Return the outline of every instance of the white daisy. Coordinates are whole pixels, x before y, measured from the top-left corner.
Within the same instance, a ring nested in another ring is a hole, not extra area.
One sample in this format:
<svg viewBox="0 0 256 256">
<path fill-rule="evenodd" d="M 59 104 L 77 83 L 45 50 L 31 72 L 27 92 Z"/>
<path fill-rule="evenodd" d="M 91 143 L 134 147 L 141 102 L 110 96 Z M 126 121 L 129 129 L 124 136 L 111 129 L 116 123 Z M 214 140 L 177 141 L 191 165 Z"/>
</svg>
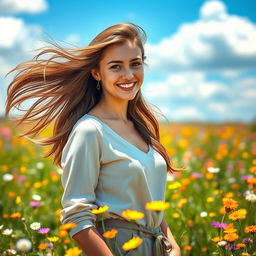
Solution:
<svg viewBox="0 0 256 256">
<path fill-rule="evenodd" d="M 37 170 L 38 169 L 43 169 L 44 167 L 44 163 L 43 162 L 40 162 L 36 163 Z"/>
<path fill-rule="evenodd" d="M 4 174 L 2 178 L 3 178 L 4 181 L 12 181 L 13 179 L 13 175 L 11 174 L 5 173 L 7 174 Z"/>
<path fill-rule="evenodd" d="M 2 234 L 5 235 L 11 235 L 13 231 L 12 229 L 6 229 L 4 230 L 3 230 Z"/>
<path fill-rule="evenodd" d="M 208 214 L 208 213 L 204 211 L 200 213 L 200 217 L 202 217 L 202 218 L 207 216 Z"/>
<path fill-rule="evenodd" d="M 221 170 L 220 169 L 216 167 L 217 168 L 213 167 L 209 167 L 207 168 L 208 172 L 213 173 L 217 173 Z"/>
<path fill-rule="evenodd" d="M 41 200 L 41 196 L 36 194 L 34 195 L 32 195 L 33 200 L 40 201 Z"/>
<path fill-rule="evenodd" d="M 36 230 L 40 229 L 41 225 L 39 222 L 34 222 L 30 224 L 30 228 L 34 230 Z"/>
<path fill-rule="evenodd" d="M 256 201 L 256 195 L 252 193 L 251 194 L 247 194 L 245 198 L 247 201 L 254 202 Z"/>
<path fill-rule="evenodd" d="M 227 243 L 227 242 L 223 240 L 223 241 L 218 242 L 217 244 L 222 247 L 223 245 L 224 247 Z"/>
</svg>

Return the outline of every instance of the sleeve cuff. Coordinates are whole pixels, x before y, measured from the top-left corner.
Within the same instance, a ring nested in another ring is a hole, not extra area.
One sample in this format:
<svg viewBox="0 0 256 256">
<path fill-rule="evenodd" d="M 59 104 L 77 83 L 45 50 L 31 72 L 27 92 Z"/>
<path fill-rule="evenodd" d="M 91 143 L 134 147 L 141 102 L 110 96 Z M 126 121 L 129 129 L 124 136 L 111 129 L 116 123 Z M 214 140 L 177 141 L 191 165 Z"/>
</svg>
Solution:
<svg viewBox="0 0 256 256">
<path fill-rule="evenodd" d="M 82 221 L 84 222 L 77 223 L 76 222 L 77 226 L 69 230 L 71 231 L 69 233 L 72 238 L 73 238 L 74 235 L 79 232 L 87 228 L 91 227 L 95 227 L 95 225 L 90 221 Z"/>
</svg>

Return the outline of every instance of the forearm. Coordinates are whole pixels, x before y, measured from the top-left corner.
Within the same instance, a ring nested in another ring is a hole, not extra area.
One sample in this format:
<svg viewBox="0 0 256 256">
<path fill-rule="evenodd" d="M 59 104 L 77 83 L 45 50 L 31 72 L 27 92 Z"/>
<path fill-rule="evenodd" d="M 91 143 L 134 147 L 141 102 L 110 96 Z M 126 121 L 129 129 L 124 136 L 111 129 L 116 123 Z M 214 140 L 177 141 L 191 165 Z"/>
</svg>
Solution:
<svg viewBox="0 0 256 256">
<path fill-rule="evenodd" d="M 165 220 L 164 218 L 160 226 L 162 231 L 166 236 L 169 240 L 174 248 L 179 248 L 179 246 L 175 240 L 168 225 Z"/>
<path fill-rule="evenodd" d="M 90 227 L 83 230 L 74 235 L 73 238 L 87 256 L 113 256 L 112 252 L 110 250 L 101 236 L 98 232 L 94 227 Z"/>
</svg>

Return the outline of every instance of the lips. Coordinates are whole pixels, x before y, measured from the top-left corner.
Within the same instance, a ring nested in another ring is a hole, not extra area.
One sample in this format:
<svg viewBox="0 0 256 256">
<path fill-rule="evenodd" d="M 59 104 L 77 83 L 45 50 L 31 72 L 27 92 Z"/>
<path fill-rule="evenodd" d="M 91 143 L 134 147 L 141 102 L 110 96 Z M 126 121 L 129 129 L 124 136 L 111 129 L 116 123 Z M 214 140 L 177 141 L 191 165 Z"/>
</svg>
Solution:
<svg viewBox="0 0 256 256">
<path fill-rule="evenodd" d="M 137 82 L 130 82 L 132 83 L 128 83 L 116 84 L 118 87 L 124 90 L 130 90 L 134 88 Z"/>
</svg>

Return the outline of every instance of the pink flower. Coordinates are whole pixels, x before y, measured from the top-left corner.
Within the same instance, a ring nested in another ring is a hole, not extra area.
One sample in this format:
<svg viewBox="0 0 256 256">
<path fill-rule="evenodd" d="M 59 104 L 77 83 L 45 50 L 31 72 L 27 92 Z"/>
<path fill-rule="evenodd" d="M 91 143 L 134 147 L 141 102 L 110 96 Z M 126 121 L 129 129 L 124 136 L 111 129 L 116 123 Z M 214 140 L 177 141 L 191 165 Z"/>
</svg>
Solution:
<svg viewBox="0 0 256 256">
<path fill-rule="evenodd" d="M 36 201 L 31 201 L 30 204 L 30 206 L 35 207 L 39 207 L 40 206 L 40 202 Z"/>
<path fill-rule="evenodd" d="M 43 234 L 47 234 L 50 230 L 50 228 L 40 228 L 38 231 L 38 233 Z"/>
</svg>

